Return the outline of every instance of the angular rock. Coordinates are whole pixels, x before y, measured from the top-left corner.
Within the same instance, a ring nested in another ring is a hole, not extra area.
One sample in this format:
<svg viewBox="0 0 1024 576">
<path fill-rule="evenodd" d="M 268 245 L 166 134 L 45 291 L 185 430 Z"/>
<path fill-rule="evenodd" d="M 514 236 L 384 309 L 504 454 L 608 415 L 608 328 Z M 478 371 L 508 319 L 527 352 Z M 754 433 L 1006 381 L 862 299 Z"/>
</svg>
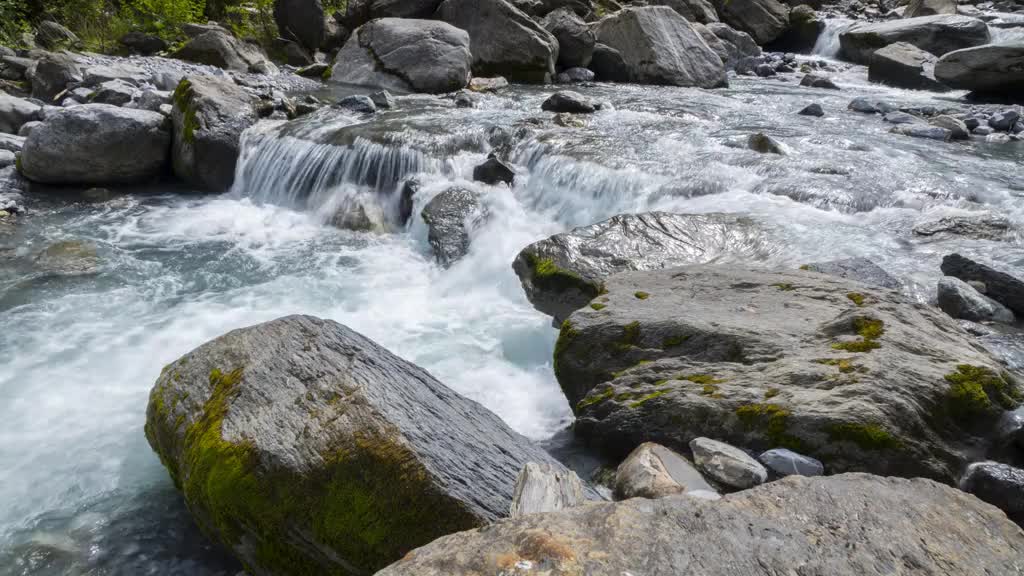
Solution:
<svg viewBox="0 0 1024 576">
<path fill-rule="evenodd" d="M 363 95 L 351 95 L 339 100 L 336 107 L 348 110 L 356 113 L 371 114 L 375 113 L 377 109 L 375 104 L 369 96 Z"/>
<path fill-rule="evenodd" d="M 169 46 L 166 41 L 158 36 L 148 34 L 138 31 L 130 31 L 120 38 L 119 43 L 132 52 L 144 55 L 150 55 L 167 50 Z"/>
<path fill-rule="evenodd" d="M 446 93 L 464 88 L 468 85 L 472 60 L 469 34 L 445 22 L 384 18 L 369 22 L 356 30 L 336 57 L 331 78 L 333 82 L 366 86 L 402 92 Z"/>
<path fill-rule="evenodd" d="M 965 140 L 970 137 L 970 133 L 964 122 L 948 115 L 940 115 L 929 120 L 929 124 L 945 129 L 949 131 L 953 140 Z"/>
<path fill-rule="evenodd" d="M 583 20 L 567 7 L 550 12 L 543 21 L 543 27 L 556 38 L 559 46 L 557 63 L 559 67 L 564 69 L 579 67 L 584 68 L 590 64 L 597 36 Z"/>
<path fill-rule="evenodd" d="M 479 195 L 474 191 L 463 188 L 453 187 L 442 192 L 433 198 L 422 211 L 421 216 L 428 227 L 428 240 L 439 263 L 446 268 L 468 252 L 470 243 L 470 230 L 485 217 Z"/>
<path fill-rule="evenodd" d="M 14 152 L 9 151 L 0 149 L 0 170 L 16 164 L 16 157 Z"/>
<path fill-rule="evenodd" d="M 226 32 L 212 30 L 196 36 L 172 54 L 173 58 L 209 65 L 232 71 L 261 73 L 269 68 L 273 68 L 263 51 L 256 45 L 238 39 Z"/>
<path fill-rule="evenodd" d="M 122 108 L 101 104 L 88 104 L 48 112 L 44 123 L 33 130 L 27 138 L 21 156 L 20 168 L 23 175 L 32 181 L 50 184 L 111 185 L 145 182 L 161 175 L 167 165 L 171 139 L 170 127 L 164 116 L 152 112 Z"/>
<path fill-rule="evenodd" d="M 646 440 L 680 450 L 696 437 L 711 437 L 756 451 L 784 447 L 818 459 L 833 472 L 862 471 L 890 475 L 923 476 L 952 482 L 973 453 L 983 449 L 1001 411 L 1014 408 L 1024 395 L 1016 383 L 1003 379 L 999 363 L 976 345 L 973 337 L 941 311 L 906 300 L 899 293 L 815 273 L 749 271 L 730 265 L 700 265 L 660 270 L 619 273 L 607 279 L 594 307 L 579 309 L 563 323 L 554 354 L 555 374 L 577 416 L 575 432 L 615 456 Z"/>
<path fill-rule="evenodd" d="M 38 104 L 0 92 L 0 133 L 17 134 L 23 125 L 29 122 L 38 120 L 41 115 L 42 106 Z"/>
<path fill-rule="evenodd" d="M 949 141 L 953 135 L 950 130 L 940 127 L 921 124 L 902 124 L 890 129 L 891 133 L 918 138 L 945 141 Z"/>
<path fill-rule="evenodd" d="M 583 484 L 575 473 L 560 466 L 553 466 L 548 463 L 542 464 L 527 462 L 516 480 L 509 516 L 515 518 L 523 515 L 557 511 L 582 505 L 586 500 Z"/>
<path fill-rule="evenodd" d="M 676 575 L 684 567 L 699 567 L 701 576 L 729 576 L 771 574 L 827 574 L 831 576 L 860 576 L 905 563 L 923 574 L 1014 574 L 1024 553 L 1024 535 L 997 509 L 951 487 L 921 479 L 909 480 L 854 474 L 812 478 L 793 476 L 710 503 L 680 495 L 656 500 L 636 499 L 615 503 L 592 504 L 552 514 L 533 515 L 500 522 L 487 528 L 448 536 L 416 550 L 377 576 L 475 576 L 481 574 L 525 574 L 539 565 L 551 576 L 637 574 L 640 565 L 644 575 Z"/>
<path fill-rule="evenodd" d="M 897 111 L 896 107 L 884 101 L 874 100 L 864 97 L 857 97 L 848 105 L 848 109 L 858 112 L 871 114 L 876 113 L 887 113 Z"/>
<path fill-rule="evenodd" d="M 329 223 L 337 228 L 361 232 L 382 231 L 386 230 L 386 221 L 383 209 L 375 196 L 366 194 L 346 198 L 334 212 Z"/>
<path fill-rule="evenodd" d="M 981 214 L 947 216 L 917 224 L 912 230 L 915 235 L 927 237 L 950 235 L 989 240 L 1006 240 L 1013 230 L 1011 222 L 1007 218 L 990 213 L 981 213 Z"/>
<path fill-rule="evenodd" d="M 731 69 L 741 60 L 745 58 L 761 56 L 761 49 L 749 34 L 734 29 L 725 23 L 708 23 L 706 26 L 723 44 L 728 54 L 728 59 L 723 59 L 725 66 Z"/>
<path fill-rule="evenodd" d="M 281 37 L 296 41 L 310 52 L 314 52 L 319 49 L 323 41 L 325 29 L 324 22 L 324 9 L 320 0 L 275 0 L 273 9 L 274 18 Z"/>
<path fill-rule="evenodd" d="M 146 436 L 187 501 L 197 524 L 256 573 L 368 574 L 446 533 L 483 526 L 508 514 L 517 472 L 529 461 L 562 468 L 542 450 L 508 428 L 495 414 L 445 387 L 425 371 L 339 323 L 306 316 L 291 316 L 227 333 L 166 366 L 154 386 L 147 411 Z"/>
<path fill-rule="evenodd" d="M 494 154 L 491 154 L 484 163 L 473 168 L 473 180 L 487 184 L 494 185 L 503 182 L 511 186 L 516 176 L 516 171 L 512 167 L 498 159 Z"/>
<path fill-rule="evenodd" d="M 1024 42 L 1014 44 L 992 44 L 952 51 L 942 56 L 935 66 L 935 74 L 938 81 L 952 88 L 968 90 L 983 94 L 1004 95 L 1010 97 L 1024 93 Z"/>
<path fill-rule="evenodd" d="M 596 43 L 593 52 L 590 67 L 594 72 L 597 79 L 601 81 L 610 82 L 628 82 L 630 78 L 630 72 L 624 60 L 622 55 L 618 50 L 600 43 Z"/>
<path fill-rule="evenodd" d="M 99 65 L 86 68 L 84 72 L 84 80 L 83 84 L 87 87 L 96 87 L 108 82 L 118 80 L 133 86 L 140 86 L 150 81 L 152 76 L 149 72 L 139 67 L 127 64 L 119 64 L 117 65 Z"/>
<path fill-rule="evenodd" d="M 922 16 L 929 16 L 947 14 L 957 14 L 957 0 L 910 0 L 903 15 L 904 18 L 912 18 Z"/>
<path fill-rule="evenodd" d="M 1008 517 L 1020 524 L 1024 524 L 1024 470 L 996 462 L 980 462 L 969 465 L 960 483 L 961 489 L 972 494 L 1004 511 Z"/>
<path fill-rule="evenodd" d="M 642 498 L 655 499 L 682 493 L 695 493 L 699 497 L 713 497 L 718 493 L 711 485 L 707 483 L 694 466 L 683 456 L 658 444 L 647 442 L 637 447 L 616 469 L 615 494 L 616 499 Z"/>
<path fill-rule="evenodd" d="M 723 63 L 719 57 L 684 18 L 669 8 L 661 6 L 641 8 L 626 8 L 602 20 L 597 26 L 597 36 L 600 43 L 617 51 L 621 55 L 630 82 L 646 84 L 658 84 L 712 88 L 728 85 Z M 599 70 L 595 69 L 598 76 L 602 76 Z"/>
<path fill-rule="evenodd" d="M 982 282 L 985 286 L 985 294 L 990 298 L 1004 305 L 1018 315 L 1024 315 L 1024 282 L 1008 274 L 1001 272 L 983 264 L 973 261 L 958 254 L 951 254 L 944 257 L 941 266 L 941 270 L 945 275 L 955 277 L 966 282 Z"/>
<path fill-rule="evenodd" d="M 784 448 L 778 448 L 763 452 L 758 458 L 759 462 L 777 476 L 782 477 L 793 475 L 806 476 L 820 476 L 824 474 L 824 468 L 821 462 L 813 458 L 805 456 Z"/>
<path fill-rule="evenodd" d="M 192 76 L 181 81 L 174 93 L 174 104 L 171 116 L 174 127 L 174 137 L 172 155 L 174 173 L 179 179 L 200 190 L 214 192 L 222 192 L 230 189 L 234 179 L 235 167 L 240 151 L 240 135 L 257 121 L 254 99 L 239 86 L 228 80 L 206 76 Z"/>
<path fill-rule="evenodd" d="M 556 78 L 556 83 L 563 84 L 571 84 L 591 82 L 595 79 L 595 73 L 588 69 L 576 67 L 574 68 L 570 68 L 558 74 Z"/>
<path fill-rule="evenodd" d="M 767 478 L 767 470 L 756 460 L 741 450 L 723 442 L 701 437 L 693 439 L 689 444 L 694 457 L 694 462 L 702 472 L 720 484 L 739 490 L 750 488 L 763 483 Z"/>
<path fill-rule="evenodd" d="M 100 85 L 92 95 L 91 102 L 99 104 L 108 104 L 116 106 L 124 106 L 132 101 L 137 91 L 134 86 L 121 80 L 111 80 Z"/>
<path fill-rule="evenodd" d="M 1024 406 L 1015 410 L 1006 412 L 1000 420 L 998 427 L 998 436 L 1000 440 L 1015 447 L 1020 450 L 1024 450 Z"/>
<path fill-rule="evenodd" d="M 715 0 L 715 6 L 719 16 L 723 22 L 740 31 L 745 32 L 751 36 L 758 45 L 765 45 L 779 38 L 789 28 L 789 7 L 775 0 Z"/>
<path fill-rule="evenodd" d="M 470 39 L 474 75 L 487 76 L 501 75 L 513 81 L 539 83 L 548 83 L 553 79 L 559 54 L 558 40 L 527 15 L 505 0 L 445 0 L 438 8 L 436 17 L 468 32 Z"/>
<path fill-rule="evenodd" d="M 704 25 L 699 23 L 691 22 L 691 27 L 700 35 L 702 39 L 719 57 L 727 69 L 731 69 L 733 64 L 730 50 L 723 41 L 718 38 L 715 34 Z"/>
<path fill-rule="evenodd" d="M 952 317 L 977 322 L 994 322 L 1010 323 L 1014 322 L 1014 314 L 1004 306 L 980 293 L 973 287 L 967 283 L 955 277 L 947 276 L 939 279 L 937 294 L 937 306 Z"/>
<path fill-rule="evenodd" d="M 229 30 L 219 25 L 215 22 L 208 22 L 207 24 L 195 23 L 186 23 L 182 25 L 182 32 L 189 38 L 195 38 L 208 32 L 216 32 L 230 35 L 232 33 Z"/>
<path fill-rule="evenodd" d="M 714 6 L 707 0 L 648 0 L 646 5 L 655 6 L 666 6 L 671 8 L 685 18 L 688 22 L 705 24 L 718 22 L 719 18 Z"/>
<path fill-rule="evenodd" d="M 396 107 L 396 102 L 393 96 L 386 90 L 381 90 L 370 95 L 370 99 L 378 109 L 392 109 Z"/>
<path fill-rule="evenodd" d="M 842 54 L 844 58 L 860 64 L 870 64 L 871 56 L 875 51 L 897 42 L 905 42 L 939 57 L 951 51 L 987 44 L 990 40 L 988 28 L 983 21 L 973 18 L 955 15 L 940 15 L 904 19 L 873 23 L 861 22 L 856 23 L 839 35 Z"/>
<path fill-rule="evenodd" d="M 782 146 L 777 141 L 762 133 L 757 133 L 749 135 L 746 141 L 747 148 L 763 154 L 769 154 L 785 155 Z"/>
<path fill-rule="evenodd" d="M 1021 116 L 1017 110 L 1010 109 L 992 115 L 988 121 L 988 125 L 995 130 L 1000 131 L 1009 131 L 1014 127 Z"/>
<path fill-rule="evenodd" d="M 0 150 L 8 151 L 17 153 L 22 151 L 26 138 L 22 136 L 17 136 L 0 133 Z M 41 123 L 35 122 L 36 125 Z"/>
<path fill-rule="evenodd" d="M 829 89 L 836 90 L 841 90 L 830 78 L 816 74 L 808 73 L 810 74 L 805 74 L 801 81 L 800 85 L 808 87 Z"/>
<path fill-rule="evenodd" d="M 70 85 L 82 82 L 83 78 L 80 68 L 70 56 L 63 54 L 48 54 L 39 59 L 28 75 L 32 84 L 32 97 L 47 103 L 51 102 Z"/>
<path fill-rule="evenodd" d="M 869 81 L 905 88 L 922 90 L 945 91 L 949 89 L 936 81 L 934 76 L 935 56 L 906 42 L 897 42 L 875 51 L 870 58 L 869 69 Z"/>
<path fill-rule="evenodd" d="M 748 217 L 722 214 L 674 214 L 662 212 L 623 214 L 599 223 L 578 228 L 529 245 L 518 254 L 513 266 L 528 298 L 536 309 L 553 317 L 558 324 L 574 311 L 583 307 L 600 294 L 605 279 L 617 273 L 632 270 L 652 270 L 688 264 L 716 261 L 739 261 L 763 259 L 776 250 L 765 231 Z M 597 309 L 603 308 L 603 304 L 595 303 Z"/>
<path fill-rule="evenodd" d="M 896 111 L 888 113 L 883 116 L 883 121 L 888 123 L 900 125 L 907 124 L 919 124 L 924 123 L 922 119 L 911 114 L 900 111 Z"/>
<path fill-rule="evenodd" d="M 895 278 L 882 268 L 867 258 L 851 258 L 847 259 L 808 264 L 801 267 L 801 269 L 846 279 L 870 285 L 893 289 L 899 289 L 901 285 L 900 281 Z"/>
<path fill-rule="evenodd" d="M 555 93 L 542 103 L 542 110 L 563 113 L 592 113 L 596 110 L 593 103 L 587 98 L 581 94 L 571 91 L 561 91 Z"/>
<path fill-rule="evenodd" d="M 822 117 L 824 116 L 824 112 L 820 104 L 813 103 L 806 106 L 797 113 L 800 115 Z"/>
</svg>

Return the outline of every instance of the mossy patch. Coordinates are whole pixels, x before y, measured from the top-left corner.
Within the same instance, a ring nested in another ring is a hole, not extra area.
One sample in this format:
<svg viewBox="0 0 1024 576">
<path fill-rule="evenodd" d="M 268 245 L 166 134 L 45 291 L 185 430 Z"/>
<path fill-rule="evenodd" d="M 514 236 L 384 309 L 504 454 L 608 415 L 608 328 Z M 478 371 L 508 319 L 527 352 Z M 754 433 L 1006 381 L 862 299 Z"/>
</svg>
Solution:
<svg viewBox="0 0 1024 576">
<path fill-rule="evenodd" d="M 578 412 L 588 407 L 605 401 L 612 398 L 614 395 L 613 387 L 609 386 L 601 392 L 596 394 L 592 392 L 585 398 L 579 401 L 576 407 Z"/>
<path fill-rule="evenodd" d="M 883 427 L 873 424 L 849 423 L 831 424 L 826 430 L 832 442 L 851 442 L 866 450 L 891 450 L 898 449 L 902 446 L 902 442 Z"/>
<path fill-rule="evenodd" d="M 956 371 L 945 375 L 945 380 L 951 385 L 947 394 L 947 404 L 950 415 L 959 420 L 971 420 L 990 415 L 1001 409 L 1013 409 L 1020 403 L 1020 393 L 1016 388 L 1013 381 L 1005 375 L 1001 375 L 988 368 L 966 364 L 961 364 L 956 367 Z"/>
<path fill-rule="evenodd" d="M 770 388 L 764 392 L 764 399 L 770 399 L 775 397 L 779 395 L 781 391 L 777 388 Z"/>
<path fill-rule="evenodd" d="M 858 307 L 863 307 L 867 298 L 864 294 L 856 292 L 847 293 L 846 297 L 851 301 Z"/>
<path fill-rule="evenodd" d="M 599 311 L 607 307 L 605 304 L 594 302 L 596 303 L 592 303 L 589 305 L 594 311 Z"/>
<path fill-rule="evenodd" d="M 791 291 L 795 290 L 795 286 L 790 283 L 775 283 L 770 285 L 782 291 Z"/>
<path fill-rule="evenodd" d="M 688 375 L 678 375 L 675 379 L 689 381 L 695 383 L 704 385 L 725 383 L 725 379 L 718 379 L 711 375 L 707 374 L 690 374 Z"/>
<path fill-rule="evenodd" d="M 688 340 L 690 336 L 688 335 L 675 335 L 673 336 L 669 336 L 663 339 L 662 344 L 662 348 L 666 349 L 674 347 L 679 346 Z"/>
<path fill-rule="evenodd" d="M 647 300 L 650 296 L 650 294 L 646 292 L 642 291 L 638 291 L 634 293 L 635 298 L 642 300 Z"/>
<path fill-rule="evenodd" d="M 199 127 L 196 108 L 194 101 L 194 89 L 191 82 L 187 79 L 182 79 L 176 88 L 173 97 L 174 104 L 180 111 L 182 115 L 182 137 L 183 141 L 189 144 L 193 144 L 195 137 L 195 132 Z"/>
<path fill-rule="evenodd" d="M 851 373 L 857 370 L 857 367 L 851 359 L 842 359 L 833 358 L 829 359 L 821 359 L 815 360 L 816 363 L 829 366 L 835 366 L 840 373 Z"/>
<path fill-rule="evenodd" d="M 532 254 L 526 253 L 525 258 L 532 272 L 533 282 L 539 289 L 560 292 L 571 290 L 578 290 L 592 299 L 602 293 L 603 285 L 587 281 L 574 272 L 561 268 L 550 258 L 539 258 Z"/>
<path fill-rule="evenodd" d="M 799 265 L 799 269 L 803 271 L 810 271 L 810 265 L 805 264 L 800 266 Z"/>
<path fill-rule="evenodd" d="M 860 338 L 859 340 L 835 343 L 831 345 L 833 349 L 857 353 L 867 353 L 873 350 L 880 348 L 881 344 L 877 341 L 884 333 L 884 324 L 882 320 L 878 319 L 863 317 L 858 317 L 853 319 L 852 325 L 855 332 Z"/>
<path fill-rule="evenodd" d="M 553 353 L 553 368 L 557 376 L 559 370 L 559 358 L 568 348 L 579 333 L 572 325 L 568 319 L 562 323 L 559 335 L 556 341 Z"/>
<path fill-rule="evenodd" d="M 650 400 L 664 395 L 668 393 L 668 390 L 657 390 L 653 392 L 645 395 L 630 403 L 629 405 L 631 408 L 635 408 L 639 407 Z"/>
<path fill-rule="evenodd" d="M 797 451 L 801 451 L 805 448 L 803 441 L 787 432 L 791 414 L 789 410 L 777 404 L 767 403 L 756 403 L 738 406 L 735 412 L 740 421 L 748 431 L 757 431 L 763 434 L 766 440 L 777 447 L 784 447 Z"/>
</svg>

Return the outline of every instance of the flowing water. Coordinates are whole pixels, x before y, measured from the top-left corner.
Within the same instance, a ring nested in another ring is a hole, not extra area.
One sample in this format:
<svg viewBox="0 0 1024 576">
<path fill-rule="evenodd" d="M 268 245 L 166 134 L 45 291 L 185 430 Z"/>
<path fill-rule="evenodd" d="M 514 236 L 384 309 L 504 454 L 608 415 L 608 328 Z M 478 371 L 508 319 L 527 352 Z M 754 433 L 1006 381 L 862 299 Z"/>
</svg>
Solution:
<svg viewBox="0 0 1024 576">
<path fill-rule="evenodd" d="M 531 309 L 510 266 L 518 251 L 533 240 L 617 214 L 652 210 L 749 213 L 773 233 L 772 257 L 759 265 L 794 267 L 804 262 L 868 256 L 903 280 L 909 296 L 925 301 L 932 296 L 942 254 L 958 250 L 1024 274 L 1024 251 L 1017 242 L 915 238 L 909 230 L 918 221 L 987 207 L 1022 225 L 1024 144 L 944 143 L 891 135 L 881 119 L 845 111 L 853 96 L 874 95 L 905 105 L 953 105 L 955 95 L 936 96 L 867 85 L 865 69 L 854 67 L 836 76 L 843 92 L 800 88 L 793 82 L 739 78 L 724 90 L 597 85 L 580 90 L 613 106 L 589 117 L 584 128 L 555 127 L 539 106 L 551 89 L 515 87 L 500 95 L 485 95 L 477 109 L 457 110 L 446 100 L 413 96 L 371 120 L 328 109 L 289 124 L 264 124 L 246 135 L 235 188 L 229 195 L 198 196 L 160 187 L 90 203 L 72 195 L 33 199 L 35 212 L 15 228 L 0 232 L 0 574 L 235 574 L 237 566 L 199 536 L 142 433 L 149 390 L 164 364 L 228 330 L 295 312 L 340 320 L 429 371 L 456 390 L 483 403 L 528 437 L 545 440 L 570 424 L 571 412 L 552 375 L 550 360 L 555 334 L 547 317 Z M 402 181 L 414 174 L 423 184 L 415 200 L 417 213 L 432 195 L 455 183 L 484 191 L 489 218 L 474 234 L 470 254 L 447 270 L 435 265 L 419 218 L 403 228 L 395 215 Z M 74 277 L 43 275 L 31 258 L 49 244 L 67 238 L 95 242 L 101 261 L 98 274 Z M 389 232 L 363 233 L 339 230 L 328 224 L 335 210 L 356 198 L 377 202 Z M 486 187 L 467 182 L 472 170 L 494 146 L 507 152 L 519 171 L 514 187 Z M 755 130 L 764 132 L 785 144 L 786 156 L 761 155 L 734 145 Z M 794 114 L 809 102 L 821 102 L 828 115 L 819 119 Z"/>
</svg>

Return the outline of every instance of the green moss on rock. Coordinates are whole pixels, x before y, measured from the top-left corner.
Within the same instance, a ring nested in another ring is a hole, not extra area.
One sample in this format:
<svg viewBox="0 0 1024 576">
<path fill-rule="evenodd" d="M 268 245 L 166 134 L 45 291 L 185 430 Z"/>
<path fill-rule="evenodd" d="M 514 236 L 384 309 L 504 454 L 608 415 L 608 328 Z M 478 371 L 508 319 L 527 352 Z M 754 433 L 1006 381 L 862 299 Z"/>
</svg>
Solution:
<svg viewBox="0 0 1024 576">
<path fill-rule="evenodd" d="M 789 283 L 777 283 L 770 285 L 775 287 L 781 291 L 791 291 L 795 290 L 794 284 Z"/>
<path fill-rule="evenodd" d="M 597 283 L 587 281 L 574 272 L 561 268 L 550 258 L 540 258 L 528 252 L 524 257 L 532 272 L 533 282 L 539 289 L 560 292 L 575 289 L 592 298 L 596 297 L 602 293 L 603 286 Z"/>
<path fill-rule="evenodd" d="M 611 386 L 607 386 L 602 392 L 598 393 L 591 392 L 588 396 L 577 403 L 577 411 L 583 410 L 585 408 L 605 401 L 612 398 L 614 395 L 614 391 Z"/>
<path fill-rule="evenodd" d="M 866 450 L 891 450 L 898 449 L 902 446 L 902 442 L 881 426 L 873 424 L 849 423 L 831 424 L 826 430 L 832 442 L 851 442 Z"/>
<path fill-rule="evenodd" d="M 878 319 L 863 317 L 858 317 L 853 319 L 853 329 L 861 339 L 854 341 L 841 342 L 832 344 L 832 349 L 858 353 L 867 353 L 882 346 L 877 340 L 884 334 L 884 322 Z"/>
<path fill-rule="evenodd" d="M 953 417 L 959 420 L 971 420 L 991 414 L 1000 409 L 1012 409 L 1020 402 L 1020 394 L 1010 379 L 988 368 L 966 364 L 959 364 L 956 371 L 943 376 L 950 386 L 947 396 L 948 410 Z"/>
<path fill-rule="evenodd" d="M 650 294 L 646 292 L 642 291 L 638 291 L 634 293 L 635 298 L 642 300 L 647 300 L 650 296 Z"/>
<path fill-rule="evenodd" d="M 866 300 L 866 296 L 863 294 L 855 292 L 849 292 L 846 296 L 849 300 L 853 302 L 856 306 L 861 307 L 863 306 Z"/>
<path fill-rule="evenodd" d="M 760 432 L 774 447 L 783 447 L 798 451 L 804 450 L 804 444 L 802 440 L 788 433 L 788 421 L 791 414 L 789 410 L 777 404 L 767 403 L 756 403 L 738 406 L 735 412 L 740 421 L 747 430 Z"/>
<path fill-rule="evenodd" d="M 662 342 L 662 348 L 665 349 L 674 347 L 678 346 L 682 344 L 689 339 L 689 335 L 676 335 L 664 338 Z"/>
<path fill-rule="evenodd" d="M 602 310 L 602 309 L 606 308 L 606 305 L 601 303 L 596 303 L 596 302 L 589 305 L 593 310 L 598 311 Z"/>
</svg>

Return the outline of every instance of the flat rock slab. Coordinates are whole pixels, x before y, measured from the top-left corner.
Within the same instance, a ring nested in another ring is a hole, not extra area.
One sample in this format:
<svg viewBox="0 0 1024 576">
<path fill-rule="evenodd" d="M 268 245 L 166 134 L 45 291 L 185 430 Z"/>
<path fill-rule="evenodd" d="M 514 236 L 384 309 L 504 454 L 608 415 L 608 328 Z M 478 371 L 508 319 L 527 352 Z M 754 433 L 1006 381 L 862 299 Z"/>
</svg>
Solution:
<svg viewBox="0 0 1024 576">
<path fill-rule="evenodd" d="M 815 478 L 791 477 L 707 503 L 680 495 L 656 500 L 634 499 L 619 503 L 593 504 L 557 513 L 526 516 L 481 529 L 448 536 L 414 551 L 377 576 L 476 576 L 482 574 L 573 576 L 582 574 L 664 576 L 692 573 L 704 576 L 754 576 L 792 574 L 856 576 L 883 574 L 1021 575 L 1024 555 L 1024 533 L 998 510 L 963 492 L 924 479 L 909 480 L 847 474 Z"/>
</svg>

